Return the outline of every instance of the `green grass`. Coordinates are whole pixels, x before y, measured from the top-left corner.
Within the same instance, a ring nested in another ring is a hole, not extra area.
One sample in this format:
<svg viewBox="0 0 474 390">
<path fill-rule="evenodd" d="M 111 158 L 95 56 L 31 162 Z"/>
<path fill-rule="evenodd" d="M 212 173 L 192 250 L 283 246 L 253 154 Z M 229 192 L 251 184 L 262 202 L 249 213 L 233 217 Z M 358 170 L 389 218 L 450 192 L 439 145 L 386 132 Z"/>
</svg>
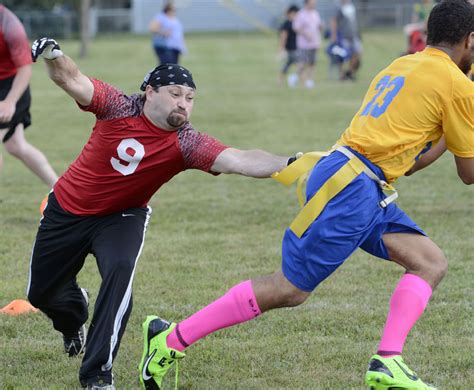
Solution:
<svg viewBox="0 0 474 390">
<path fill-rule="evenodd" d="M 138 389 L 137 368 L 142 349 L 141 324 L 147 314 L 156 314 L 175 321 L 185 318 L 241 280 L 276 271 L 280 265 L 280 244 L 283 232 L 298 210 L 295 194 L 272 181 L 222 175 L 216 178 L 199 172 L 186 172 L 173 179 L 150 201 L 154 211 L 134 282 L 134 308 L 113 369 L 118 389 Z M 401 268 L 358 251 L 300 307 L 270 312 L 255 321 L 218 332 L 190 348 L 182 366 L 181 389 L 361 389 L 368 358 L 376 350 L 391 293 L 402 272 Z M 196 127 L 237 148 L 262 148 L 285 156 L 299 151 L 324 150 L 333 144 L 355 113 L 372 77 L 403 50 L 406 42 L 400 32 L 377 32 L 366 33 L 363 66 L 358 82 L 342 84 L 327 80 L 327 57 L 321 52 L 317 73 L 317 87 L 311 91 L 300 89 L 291 90 L 276 86 L 278 64 L 275 59 L 276 37 L 244 34 L 199 35 L 188 38 L 190 52 L 182 62 L 192 70 L 199 89 L 192 120 Z M 473 191 L 458 180 L 452 156 L 447 155 L 423 173 L 398 181 L 399 203 L 446 252 L 451 268 L 421 320 L 410 334 L 405 349 L 406 360 L 425 379 L 445 389 L 469 389 L 474 382 L 473 299 Z M 62 339 L 45 316 L 36 314 L 15 318 L 0 316 L 0 389 L 70 389 L 78 387 L 79 359 L 68 359 L 62 352 Z M 25 297 L 30 252 L 39 219 L 38 206 L 48 189 L 17 161 L 4 153 L 5 166 L 0 178 L 0 307 L 14 299 Z M 43 63 L 34 65 L 32 114 L 34 124 L 27 132 L 29 141 L 42 149 L 58 172 L 64 171 L 80 151 L 90 132 L 94 116 L 79 111 L 73 102 L 47 78 Z M 111 82 L 128 93 L 137 92 L 144 73 L 154 66 L 155 60 L 147 37 L 113 36 L 95 40 L 88 59 L 76 60 L 84 73 Z M 77 279 L 95 298 L 100 280 L 94 259 L 90 257 Z M 64 51 L 76 59 L 79 47 L 76 41 L 60 42 Z"/>
</svg>

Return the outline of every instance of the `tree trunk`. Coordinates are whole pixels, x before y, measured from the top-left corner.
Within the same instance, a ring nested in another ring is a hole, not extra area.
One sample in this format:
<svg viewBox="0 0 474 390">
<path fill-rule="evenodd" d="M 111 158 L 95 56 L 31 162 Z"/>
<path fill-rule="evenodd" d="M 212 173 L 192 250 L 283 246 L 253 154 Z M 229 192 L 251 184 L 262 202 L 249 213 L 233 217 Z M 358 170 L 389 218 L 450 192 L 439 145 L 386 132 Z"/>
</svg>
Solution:
<svg viewBox="0 0 474 390">
<path fill-rule="evenodd" d="M 90 16 L 91 0 L 81 0 L 81 10 L 80 29 L 80 33 L 81 43 L 79 57 L 82 58 L 87 57 L 88 49 L 91 37 L 90 30 Z"/>
</svg>

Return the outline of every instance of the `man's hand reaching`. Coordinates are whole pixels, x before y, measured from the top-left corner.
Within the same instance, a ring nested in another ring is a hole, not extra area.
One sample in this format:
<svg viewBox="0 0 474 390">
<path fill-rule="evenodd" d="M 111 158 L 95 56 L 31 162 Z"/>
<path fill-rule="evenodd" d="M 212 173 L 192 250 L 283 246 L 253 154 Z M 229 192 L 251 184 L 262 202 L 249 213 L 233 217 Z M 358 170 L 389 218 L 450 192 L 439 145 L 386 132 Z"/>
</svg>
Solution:
<svg viewBox="0 0 474 390">
<path fill-rule="evenodd" d="M 57 42 L 53 39 L 47 37 L 43 37 L 34 41 L 31 51 L 32 55 L 33 62 L 36 62 L 40 56 L 48 60 L 54 60 L 59 57 L 64 55 L 60 48 Z"/>
</svg>

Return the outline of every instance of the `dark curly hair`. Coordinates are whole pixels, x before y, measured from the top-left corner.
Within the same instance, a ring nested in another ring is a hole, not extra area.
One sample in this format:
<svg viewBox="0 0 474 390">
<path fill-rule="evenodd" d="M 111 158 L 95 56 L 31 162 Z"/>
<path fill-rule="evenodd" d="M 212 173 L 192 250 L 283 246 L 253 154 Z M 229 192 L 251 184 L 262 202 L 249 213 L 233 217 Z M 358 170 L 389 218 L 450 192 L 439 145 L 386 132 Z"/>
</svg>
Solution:
<svg viewBox="0 0 474 390">
<path fill-rule="evenodd" d="M 433 8 L 428 18 L 427 27 L 428 32 L 427 37 L 427 45 L 437 45 L 441 43 L 455 45 L 459 43 L 474 31 L 474 6 L 467 0 L 443 0 Z"/>
</svg>

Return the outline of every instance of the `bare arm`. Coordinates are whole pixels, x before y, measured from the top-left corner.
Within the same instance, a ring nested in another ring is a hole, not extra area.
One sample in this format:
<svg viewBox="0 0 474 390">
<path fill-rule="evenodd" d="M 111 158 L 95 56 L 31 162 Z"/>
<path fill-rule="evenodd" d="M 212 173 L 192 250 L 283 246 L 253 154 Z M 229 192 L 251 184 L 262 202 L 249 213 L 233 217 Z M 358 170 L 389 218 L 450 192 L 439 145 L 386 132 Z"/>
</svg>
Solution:
<svg viewBox="0 0 474 390">
<path fill-rule="evenodd" d="M 4 123 L 9 122 L 15 113 L 16 108 L 16 104 L 27 88 L 31 78 L 32 70 L 31 64 L 30 64 L 19 67 L 18 69 L 13 82 L 10 90 L 8 94 L 4 100 L 0 101 L 0 122 Z"/>
<path fill-rule="evenodd" d="M 331 38 L 331 42 L 336 42 L 337 40 L 337 21 L 336 17 L 332 17 L 330 22 Z"/>
<path fill-rule="evenodd" d="M 414 164 L 410 170 L 405 173 L 405 176 L 409 176 L 418 171 L 425 168 L 430 165 L 440 157 L 447 149 L 445 139 L 443 135 L 435 146 L 426 153 Z"/>
<path fill-rule="evenodd" d="M 65 55 L 64 55 L 54 60 L 45 60 L 46 66 L 48 70 L 49 76 L 54 82 L 79 103 L 84 106 L 88 106 L 92 100 L 94 89 L 92 82 L 88 77 L 82 74 L 72 59 Z"/>
<path fill-rule="evenodd" d="M 151 21 L 149 25 L 149 31 L 154 34 L 159 34 L 161 28 L 160 23 L 156 20 L 155 19 Z"/>
<path fill-rule="evenodd" d="M 27 88 L 30 81 L 32 72 L 32 68 L 31 64 L 18 68 L 16 75 L 11 88 L 8 94 L 4 100 L 12 101 L 15 105 Z"/>
<path fill-rule="evenodd" d="M 221 173 L 233 173 L 256 178 L 268 178 L 275 172 L 282 170 L 287 166 L 288 157 L 277 156 L 261 150 L 252 150 L 244 151 L 232 148 L 227 148 L 219 154 L 211 168 L 211 171 Z"/>
<path fill-rule="evenodd" d="M 326 24 L 322 19 L 321 22 L 319 26 L 319 28 L 320 32 L 324 32 L 325 28 L 326 28 Z"/>
<path fill-rule="evenodd" d="M 152 34 L 156 34 L 164 37 L 168 37 L 170 35 L 170 31 L 168 30 L 162 30 L 162 26 L 158 20 L 153 20 L 150 22 L 149 29 Z"/>
<path fill-rule="evenodd" d="M 469 185 L 474 183 L 474 158 L 464 158 L 455 156 L 455 160 L 457 168 L 458 175 L 463 182 L 465 184 Z"/>
<path fill-rule="evenodd" d="M 90 105 L 93 96 L 94 90 L 93 84 L 89 78 L 81 73 L 79 69 L 72 59 L 64 55 L 56 41 L 50 38 L 45 37 L 35 41 L 32 46 L 32 57 L 35 62 L 39 56 L 44 57 L 46 66 L 48 70 L 49 76 L 54 82 L 79 103 L 84 106 Z"/>
<path fill-rule="evenodd" d="M 279 47 L 280 51 L 284 51 L 285 49 L 285 44 L 288 36 L 288 32 L 286 30 L 282 30 L 280 31 L 279 40 Z"/>
</svg>

